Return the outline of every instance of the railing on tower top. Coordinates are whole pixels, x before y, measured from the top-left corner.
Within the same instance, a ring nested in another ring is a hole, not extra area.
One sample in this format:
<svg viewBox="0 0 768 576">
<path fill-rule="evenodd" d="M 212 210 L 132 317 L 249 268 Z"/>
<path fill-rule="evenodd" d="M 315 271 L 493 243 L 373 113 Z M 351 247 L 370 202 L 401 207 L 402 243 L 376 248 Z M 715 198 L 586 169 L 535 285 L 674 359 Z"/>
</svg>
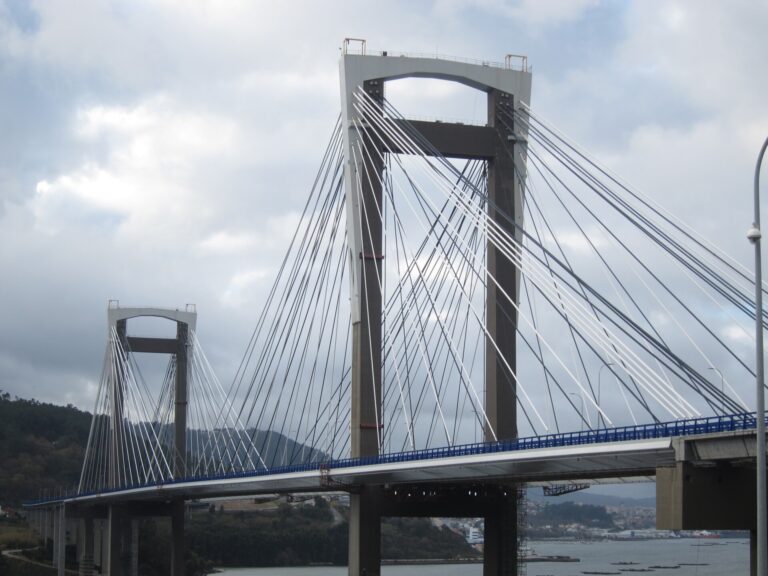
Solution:
<svg viewBox="0 0 768 576">
<path fill-rule="evenodd" d="M 398 57 L 421 58 L 443 60 L 510 70 L 514 70 L 531 73 L 532 69 L 529 65 L 527 56 L 514 54 L 506 54 L 504 62 L 468 58 L 436 53 L 413 53 L 389 51 L 371 51 L 367 50 L 367 44 L 365 39 L 355 38 L 345 38 L 342 47 L 342 54 L 348 54 L 369 55 L 389 57 Z"/>
</svg>

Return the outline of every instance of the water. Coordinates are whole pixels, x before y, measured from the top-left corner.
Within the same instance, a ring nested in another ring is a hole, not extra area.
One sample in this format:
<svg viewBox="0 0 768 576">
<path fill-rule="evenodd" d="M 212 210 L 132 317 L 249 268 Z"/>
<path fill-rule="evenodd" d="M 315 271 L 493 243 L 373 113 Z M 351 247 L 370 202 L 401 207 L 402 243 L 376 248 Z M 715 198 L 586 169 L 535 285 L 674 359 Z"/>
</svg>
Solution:
<svg viewBox="0 0 768 576">
<path fill-rule="evenodd" d="M 621 568 L 646 568 L 652 565 L 673 566 L 685 563 L 708 565 L 682 566 L 677 569 L 656 569 L 652 572 L 620 572 L 621 576 L 633 576 L 637 574 L 648 574 L 654 576 L 740 576 L 749 574 L 749 549 L 748 540 L 730 539 L 713 540 L 703 539 L 678 539 L 674 540 L 578 542 L 529 542 L 529 548 L 538 555 L 566 555 L 581 559 L 579 563 L 527 563 L 527 576 L 581 576 L 583 571 L 619 572 Z M 383 566 L 382 573 L 387 576 L 481 576 L 483 567 L 479 564 L 459 565 L 457 564 L 421 566 Z M 296 568 L 245 568 L 221 569 L 224 576 L 347 576 L 346 567 L 300 567 Z M 611 562 L 636 562 L 636 565 L 613 566 Z"/>
</svg>

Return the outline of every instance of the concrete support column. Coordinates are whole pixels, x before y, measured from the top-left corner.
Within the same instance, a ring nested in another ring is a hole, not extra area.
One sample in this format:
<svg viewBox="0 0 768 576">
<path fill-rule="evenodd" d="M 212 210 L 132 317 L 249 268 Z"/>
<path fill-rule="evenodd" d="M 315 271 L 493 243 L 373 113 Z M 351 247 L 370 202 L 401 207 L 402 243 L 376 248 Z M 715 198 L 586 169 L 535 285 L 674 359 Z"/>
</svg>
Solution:
<svg viewBox="0 0 768 576">
<path fill-rule="evenodd" d="M 93 517 L 87 516 L 82 521 L 81 541 L 78 547 L 79 555 L 79 572 L 80 576 L 93 576 L 94 570 L 94 547 L 95 543 L 94 522 Z"/>
<path fill-rule="evenodd" d="M 110 403 L 110 412 L 111 416 L 110 423 L 111 441 L 108 479 L 110 487 L 117 488 L 122 484 L 125 476 L 123 457 L 124 433 L 123 424 L 125 384 L 123 372 L 119 368 L 118 360 L 114 358 L 116 374 L 111 392 Z M 124 350 L 128 351 L 127 336 L 127 325 L 126 320 L 121 320 L 116 323 L 117 337 Z"/>
<path fill-rule="evenodd" d="M 184 576 L 186 572 L 184 527 L 185 519 L 185 510 L 184 501 L 176 501 L 172 503 L 171 520 L 172 530 L 171 539 L 172 543 L 171 558 L 171 576 Z"/>
<path fill-rule="evenodd" d="M 132 530 L 132 524 L 133 520 L 124 515 L 121 521 L 121 534 L 120 559 L 120 574 L 123 576 L 134 576 L 132 570 L 132 566 L 134 542 L 134 534 Z"/>
<path fill-rule="evenodd" d="M 177 322 L 177 331 L 176 371 L 175 392 L 174 437 L 175 454 L 173 471 L 175 478 L 183 478 L 186 472 L 186 448 L 188 389 L 188 359 L 189 327 L 186 323 Z"/>
<path fill-rule="evenodd" d="M 511 439 L 517 437 L 516 414 L 516 387 L 512 371 L 516 371 L 516 341 L 517 311 L 510 298 L 519 303 L 519 269 L 489 241 L 487 252 L 487 271 L 495 280 L 488 279 L 486 291 L 486 324 L 490 337 L 486 342 L 486 411 L 490 425 L 498 440 Z M 513 143 L 508 140 L 513 131 L 496 121 L 497 108 L 505 107 L 513 111 L 513 97 L 509 94 L 492 89 L 488 97 L 488 124 L 496 130 L 496 147 L 494 157 L 488 161 L 487 185 L 489 202 L 488 209 L 489 217 L 512 237 L 522 240 L 521 232 L 516 230 L 514 222 L 522 223 L 522 191 L 515 181 L 515 172 Z M 492 431 L 486 429 L 486 440 L 490 441 L 494 439 Z"/>
<path fill-rule="evenodd" d="M 360 276 L 358 280 L 360 288 L 360 320 L 353 325 L 352 392 L 351 423 L 351 452 L 354 457 L 379 454 L 379 437 L 383 427 L 381 410 L 382 306 L 382 292 L 380 283 L 383 265 L 383 226 L 380 215 L 382 204 L 382 188 L 380 180 L 384 169 L 383 162 L 374 150 L 379 147 L 367 137 L 363 148 L 370 150 L 370 157 L 357 158 L 361 170 L 359 190 L 360 224 L 362 231 L 361 252 L 352 256 L 360 262 Z M 383 98 L 383 83 L 376 81 L 367 81 L 363 88 L 377 102 L 381 103 Z"/>
<path fill-rule="evenodd" d="M 130 526 L 130 573 L 129 571 L 130 576 L 138 576 L 139 554 L 139 520 L 136 518 L 132 518 Z"/>
<path fill-rule="evenodd" d="M 44 551 L 47 547 L 47 543 L 51 533 L 50 528 L 49 515 L 49 511 L 47 508 L 42 511 L 41 525 L 42 523 L 42 532 L 41 534 Z"/>
<path fill-rule="evenodd" d="M 499 496 L 498 505 L 494 506 L 487 511 L 484 518 L 485 527 L 483 576 L 513 576 L 517 575 L 518 559 L 517 508 L 515 492 L 511 487 L 505 497 Z"/>
<path fill-rule="evenodd" d="M 123 538 L 122 534 L 123 530 L 123 515 L 121 510 L 115 506 L 109 506 L 107 526 L 106 572 L 103 565 L 101 571 L 109 576 L 122 576 L 122 550 Z"/>
<path fill-rule="evenodd" d="M 57 509 L 53 509 L 50 513 L 50 531 L 52 543 L 52 556 L 51 561 L 53 566 L 57 566 L 58 560 L 58 550 L 59 542 L 58 531 L 59 527 L 58 522 L 58 513 Z"/>
<path fill-rule="evenodd" d="M 380 576 L 381 554 L 381 495 L 379 487 L 366 487 L 359 493 L 350 495 L 349 544 L 349 576 Z"/>
<path fill-rule="evenodd" d="M 58 514 L 58 526 L 57 530 L 58 534 L 58 543 L 56 549 L 56 563 L 58 574 L 58 576 L 65 576 L 67 530 L 65 506 L 63 504 L 59 507 Z"/>
<path fill-rule="evenodd" d="M 105 525 L 105 520 L 99 519 L 94 522 L 94 567 L 98 565 L 100 574 L 104 574 L 106 557 L 105 550 L 107 548 L 105 541 L 108 532 Z"/>
<path fill-rule="evenodd" d="M 486 323 L 490 337 L 486 343 L 486 412 L 490 426 L 485 435 L 487 441 L 498 440 L 517 438 L 515 370 L 516 357 L 517 310 L 509 300 L 519 303 L 519 269 L 489 241 L 487 252 L 487 271 L 495 280 L 488 280 L 486 292 Z M 494 157 L 488 161 L 487 185 L 489 202 L 488 209 L 489 217 L 503 230 L 520 242 L 522 235 L 514 223 L 522 224 L 522 189 L 516 181 L 513 144 L 514 134 L 509 126 L 496 121 L 500 109 L 506 108 L 511 115 L 514 105 L 513 95 L 497 90 L 490 90 L 488 97 L 488 125 L 496 130 L 496 143 Z M 491 507 L 485 515 L 484 576 L 516 576 L 518 548 L 516 491 L 511 487 L 505 491 L 502 487 L 499 491 L 497 506 Z"/>
<path fill-rule="evenodd" d="M 382 188 L 380 179 L 384 169 L 383 161 L 374 151 L 377 147 L 373 140 L 367 140 L 364 147 L 370 151 L 370 157 L 364 154 L 357 160 L 362 170 L 360 176 L 359 220 L 362 230 L 361 253 L 351 255 L 360 261 L 360 320 L 352 325 L 352 360 L 351 453 L 353 457 L 377 455 L 379 451 L 379 440 L 383 428 L 381 382 L 382 340 L 382 295 L 381 284 L 383 261 L 383 226 L 380 214 L 382 207 Z M 380 509 L 381 505 L 380 488 L 367 486 L 361 493 L 350 496 L 349 548 L 349 576 L 372 576 L 380 574 Z M 372 80 L 364 82 L 364 90 L 376 103 L 383 103 L 383 81 Z"/>
</svg>

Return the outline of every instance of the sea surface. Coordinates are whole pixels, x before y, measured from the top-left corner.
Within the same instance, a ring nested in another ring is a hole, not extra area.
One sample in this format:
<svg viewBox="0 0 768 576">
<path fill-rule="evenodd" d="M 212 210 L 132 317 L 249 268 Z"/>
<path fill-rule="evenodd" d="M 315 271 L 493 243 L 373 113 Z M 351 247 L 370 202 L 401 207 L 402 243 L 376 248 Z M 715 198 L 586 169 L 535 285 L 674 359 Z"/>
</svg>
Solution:
<svg viewBox="0 0 768 576">
<path fill-rule="evenodd" d="M 749 541 L 744 539 L 670 539 L 664 540 L 577 542 L 569 541 L 529 541 L 528 546 L 532 554 L 545 555 L 565 555 L 580 559 L 579 563 L 533 562 L 525 564 L 527 576 L 581 576 L 584 571 L 612 572 L 626 576 L 646 575 L 653 576 L 746 576 L 749 572 Z M 383 566 L 382 574 L 388 576 L 481 576 L 483 567 L 479 564 L 445 564 L 441 565 L 411 565 Z M 346 567 L 300 567 L 296 568 L 233 568 L 221 569 L 224 576 L 347 576 Z M 651 566 L 679 566 L 679 568 L 657 568 L 650 572 L 623 572 L 619 570 L 646 568 Z M 616 562 L 633 562 L 637 564 L 616 565 Z"/>
<path fill-rule="evenodd" d="M 579 558 L 580 562 L 530 562 L 525 564 L 527 576 L 577 576 L 590 571 L 611 572 L 625 576 L 644 574 L 655 576 L 736 576 L 749 574 L 749 540 L 725 539 L 682 538 L 671 540 L 647 540 L 582 542 L 560 541 L 529 541 L 528 546 L 532 554 L 552 556 L 559 555 Z M 419 576 L 480 576 L 483 572 L 481 564 L 441 564 L 437 565 L 412 565 L 382 566 L 382 574 L 389 576 L 401 576 L 407 574 Z M 220 572 L 226 576 L 308 576 L 313 573 L 322 576 L 346 576 L 347 568 L 339 566 L 327 567 L 313 566 L 297 568 L 222 568 Z M 656 568 L 651 572 L 621 572 L 627 569 L 648 568 L 652 566 L 664 566 L 670 568 Z M 634 562 L 618 566 L 617 562 Z"/>
</svg>

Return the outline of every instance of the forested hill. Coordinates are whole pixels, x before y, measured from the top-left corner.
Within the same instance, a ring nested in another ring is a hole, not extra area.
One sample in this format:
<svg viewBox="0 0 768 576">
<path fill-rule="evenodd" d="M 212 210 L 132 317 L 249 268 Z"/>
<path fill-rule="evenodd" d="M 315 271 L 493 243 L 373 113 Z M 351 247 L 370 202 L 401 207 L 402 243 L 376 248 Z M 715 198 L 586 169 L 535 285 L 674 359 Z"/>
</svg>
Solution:
<svg viewBox="0 0 768 576">
<path fill-rule="evenodd" d="M 348 526 L 345 507 L 334 513 L 325 499 L 317 498 L 312 506 L 292 506 L 284 504 L 272 511 L 229 514 L 212 511 L 202 514 L 192 514 L 187 526 L 191 564 L 198 567 L 210 562 L 220 565 L 269 565 L 325 563 L 344 563 L 346 559 Z M 65 487 L 71 488 L 78 483 L 92 416 L 72 406 L 58 406 L 31 400 L 14 398 L 0 390 L 0 505 L 16 506 L 24 501 L 37 498 L 42 490 L 52 493 Z M 437 528 L 425 519 L 393 519 L 382 526 L 384 556 L 395 559 L 472 557 L 477 554 L 461 536 L 445 528 Z M 168 522 L 145 520 L 142 529 L 142 558 L 147 564 L 141 573 L 147 575 L 168 573 Z M 285 451 L 289 454 L 303 448 L 300 444 L 288 444 Z M 188 573 L 201 573 L 196 567 Z"/>
<path fill-rule="evenodd" d="M 43 490 L 52 493 L 66 487 L 70 488 L 78 482 L 91 422 L 91 415 L 72 406 L 59 406 L 26 399 L 13 398 L 7 393 L 0 392 L 0 505 L 17 505 L 22 501 L 37 498 Z"/>
</svg>

